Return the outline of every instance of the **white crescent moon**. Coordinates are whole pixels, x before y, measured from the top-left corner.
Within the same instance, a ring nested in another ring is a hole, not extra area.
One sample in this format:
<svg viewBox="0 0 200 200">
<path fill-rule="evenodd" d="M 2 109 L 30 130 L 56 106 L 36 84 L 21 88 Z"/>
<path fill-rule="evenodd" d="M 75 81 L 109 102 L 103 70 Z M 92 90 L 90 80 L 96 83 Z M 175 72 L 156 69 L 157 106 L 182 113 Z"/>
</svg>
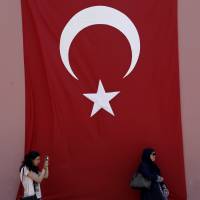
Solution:
<svg viewBox="0 0 200 200">
<path fill-rule="evenodd" d="M 124 34 L 128 41 L 129 41 L 132 53 L 131 63 L 129 68 L 124 77 L 124 78 L 130 74 L 134 68 L 138 60 L 140 52 L 140 40 L 138 32 L 135 26 L 131 20 L 127 16 L 121 12 L 113 8 L 105 6 L 93 6 L 95 7 L 90 7 L 80 11 L 71 18 L 65 26 L 61 35 L 60 42 L 60 52 L 62 61 L 68 71 L 74 78 L 78 80 L 78 77 L 74 73 L 70 65 L 69 60 L 69 52 L 70 46 L 73 40 L 78 33 L 85 28 L 89 26 L 96 25 L 108 25 L 113 27 L 117 29 Z"/>
</svg>

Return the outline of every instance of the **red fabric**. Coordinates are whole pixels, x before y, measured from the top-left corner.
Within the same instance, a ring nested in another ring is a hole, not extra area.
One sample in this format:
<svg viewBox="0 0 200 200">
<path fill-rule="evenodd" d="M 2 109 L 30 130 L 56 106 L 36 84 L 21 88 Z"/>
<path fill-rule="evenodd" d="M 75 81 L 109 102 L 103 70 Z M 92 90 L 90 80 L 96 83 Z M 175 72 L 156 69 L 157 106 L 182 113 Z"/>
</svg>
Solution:
<svg viewBox="0 0 200 200">
<path fill-rule="evenodd" d="M 129 187 L 129 181 L 139 162 L 143 147 L 154 147 L 157 152 L 157 161 L 160 167 L 171 192 L 171 199 L 180 200 L 185 200 L 186 196 L 181 126 L 179 88 L 178 54 L 177 43 L 177 2 L 173 0 L 164 1 L 156 0 L 149 1 L 133 0 L 114 0 L 106 1 L 100 0 L 86 1 L 62 0 L 57 1 L 41 0 L 22 0 L 26 89 L 26 150 L 35 149 L 50 156 L 50 178 L 42 184 L 42 188 L 44 199 L 50 200 L 130 200 L 139 198 L 139 193 L 132 191 Z M 129 17 L 136 26 L 140 36 L 141 47 L 140 56 L 135 68 L 131 74 L 123 79 L 131 60 L 131 52 L 129 43 L 123 34 L 116 29 L 106 25 L 95 25 L 82 30 L 75 38 L 70 49 L 70 63 L 79 80 L 74 79 L 68 72 L 62 62 L 59 49 L 61 33 L 66 24 L 74 14 L 89 6 L 103 5 L 117 9 Z M 91 118 L 93 103 L 83 96 L 83 93 L 96 93 L 99 80 L 101 80 L 107 92 L 121 91 L 110 103 L 116 116 L 114 116 L 102 109 Z"/>
</svg>

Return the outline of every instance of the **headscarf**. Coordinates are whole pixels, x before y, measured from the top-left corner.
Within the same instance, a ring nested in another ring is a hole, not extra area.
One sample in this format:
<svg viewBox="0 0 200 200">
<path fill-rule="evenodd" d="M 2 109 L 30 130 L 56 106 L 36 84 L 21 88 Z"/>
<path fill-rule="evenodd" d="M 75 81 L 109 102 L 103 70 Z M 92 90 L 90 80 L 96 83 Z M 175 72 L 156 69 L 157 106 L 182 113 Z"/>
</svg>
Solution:
<svg viewBox="0 0 200 200">
<path fill-rule="evenodd" d="M 151 163 L 153 161 L 150 159 L 150 155 L 154 152 L 156 151 L 152 148 L 147 148 L 143 150 L 142 157 L 142 161 L 147 163 Z"/>
<path fill-rule="evenodd" d="M 148 164 L 151 169 L 158 174 L 160 174 L 160 170 L 156 163 L 154 162 L 150 159 L 150 155 L 154 152 L 155 152 L 155 149 L 151 148 L 147 148 L 143 150 L 142 157 L 142 162 Z"/>
</svg>

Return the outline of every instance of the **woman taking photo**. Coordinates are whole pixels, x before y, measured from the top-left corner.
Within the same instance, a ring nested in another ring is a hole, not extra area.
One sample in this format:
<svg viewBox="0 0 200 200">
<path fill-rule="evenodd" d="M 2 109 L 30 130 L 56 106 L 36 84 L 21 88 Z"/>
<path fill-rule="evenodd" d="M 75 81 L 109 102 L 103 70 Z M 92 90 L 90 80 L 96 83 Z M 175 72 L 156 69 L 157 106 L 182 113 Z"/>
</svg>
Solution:
<svg viewBox="0 0 200 200">
<path fill-rule="evenodd" d="M 44 162 L 43 168 L 40 172 L 39 169 L 40 159 L 40 155 L 39 153 L 35 151 L 31 151 L 26 155 L 21 167 L 20 168 L 20 179 L 22 183 L 24 190 L 24 194 L 22 200 L 41 200 L 42 194 L 41 196 L 41 191 L 40 184 L 43 180 L 48 178 L 49 171 L 48 170 L 48 158 L 47 156 Z"/>
<path fill-rule="evenodd" d="M 151 148 L 146 148 L 148 149 L 144 149 L 142 156 L 140 165 L 139 166 L 138 171 L 137 173 L 141 174 L 145 179 L 151 183 L 150 187 L 148 188 L 141 188 L 141 200 L 167 200 L 169 195 L 169 192 L 165 184 L 164 185 L 164 180 L 161 176 L 160 170 L 156 163 L 155 164 L 156 158 L 156 154 L 155 150 Z"/>
</svg>

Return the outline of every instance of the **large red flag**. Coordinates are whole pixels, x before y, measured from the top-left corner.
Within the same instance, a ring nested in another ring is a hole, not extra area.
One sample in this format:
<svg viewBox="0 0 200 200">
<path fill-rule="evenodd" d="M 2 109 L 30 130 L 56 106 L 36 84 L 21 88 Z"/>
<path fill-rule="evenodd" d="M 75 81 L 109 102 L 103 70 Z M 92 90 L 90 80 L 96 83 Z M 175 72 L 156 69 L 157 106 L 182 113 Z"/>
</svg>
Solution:
<svg viewBox="0 0 200 200">
<path fill-rule="evenodd" d="M 170 199 L 185 200 L 186 196 L 180 111 L 177 36 L 177 2 L 173 0 L 164 1 L 156 0 L 149 1 L 133 0 L 112 0 L 108 1 L 98 0 L 66 0 L 22 0 L 26 89 L 26 150 L 35 149 L 50 156 L 50 177 L 42 186 L 44 199 L 51 200 L 127 200 L 138 199 L 139 193 L 131 190 L 129 186 L 130 179 L 140 160 L 141 151 L 145 147 L 154 147 L 158 155 L 158 163 L 171 193 Z"/>
</svg>

